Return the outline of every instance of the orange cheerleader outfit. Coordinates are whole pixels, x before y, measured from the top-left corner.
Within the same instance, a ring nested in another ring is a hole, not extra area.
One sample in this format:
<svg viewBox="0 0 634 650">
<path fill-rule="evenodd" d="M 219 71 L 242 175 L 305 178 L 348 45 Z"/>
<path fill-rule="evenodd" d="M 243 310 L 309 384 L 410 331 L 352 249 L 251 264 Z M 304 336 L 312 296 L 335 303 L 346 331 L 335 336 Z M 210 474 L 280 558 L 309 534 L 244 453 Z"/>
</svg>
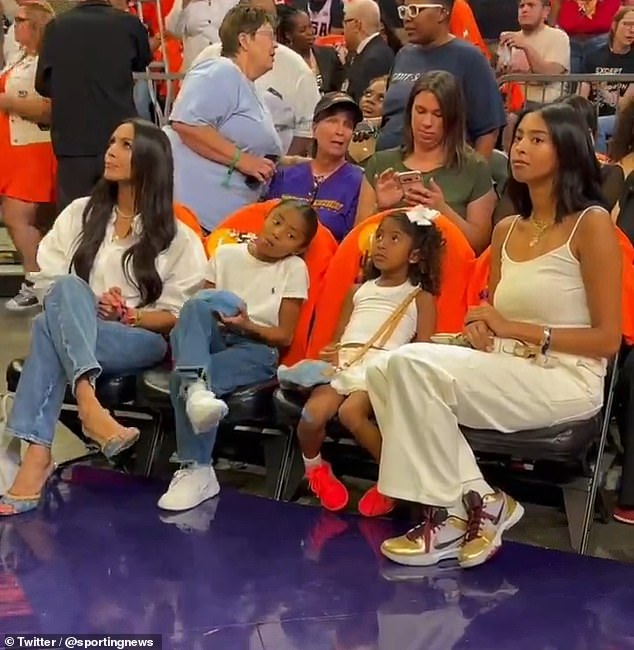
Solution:
<svg viewBox="0 0 634 650">
<path fill-rule="evenodd" d="M 56 160 L 51 143 L 50 130 L 39 126 L 14 114 L 0 112 L 0 196 L 16 199 L 31 203 L 50 203 L 55 201 Z M 37 56 L 26 56 L 0 74 L 0 91 L 14 97 L 38 96 L 34 87 Z"/>
</svg>

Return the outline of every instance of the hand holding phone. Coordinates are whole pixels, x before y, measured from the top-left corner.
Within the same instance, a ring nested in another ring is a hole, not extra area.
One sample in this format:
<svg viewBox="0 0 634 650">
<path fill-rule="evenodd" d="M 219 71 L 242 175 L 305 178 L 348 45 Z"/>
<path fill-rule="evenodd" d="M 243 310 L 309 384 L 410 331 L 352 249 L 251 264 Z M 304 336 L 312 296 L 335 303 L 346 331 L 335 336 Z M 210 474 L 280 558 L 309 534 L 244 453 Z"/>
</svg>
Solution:
<svg viewBox="0 0 634 650">
<path fill-rule="evenodd" d="M 398 180 L 404 190 L 408 187 L 414 185 L 422 185 L 422 175 L 420 171 L 413 170 L 411 171 L 401 172 L 397 174 Z"/>
<path fill-rule="evenodd" d="M 404 191 L 405 202 L 409 205 L 421 205 L 438 211 L 442 213 L 446 212 L 447 208 L 443 191 L 433 178 L 430 178 L 426 186 L 421 180 L 420 184 L 412 184 L 406 187 Z"/>
</svg>

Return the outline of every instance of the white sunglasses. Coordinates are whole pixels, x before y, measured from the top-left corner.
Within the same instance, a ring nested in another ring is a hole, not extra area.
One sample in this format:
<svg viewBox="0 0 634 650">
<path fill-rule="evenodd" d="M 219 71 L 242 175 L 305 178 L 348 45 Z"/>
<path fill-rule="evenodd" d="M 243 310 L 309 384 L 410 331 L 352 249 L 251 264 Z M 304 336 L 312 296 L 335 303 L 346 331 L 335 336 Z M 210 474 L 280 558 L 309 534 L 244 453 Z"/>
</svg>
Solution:
<svg viewBox="0 0 634 650">
<path fill-rule="evenodd" d="M 445 9 L 444 5 L 436 3 L 421 3 L 419 4 L 402 5 L 398 7 L 398 15 L 401 20 L 409 19 L 412 20 L 422 13 L 425 9 L 436 8 Z"/>
</svg>

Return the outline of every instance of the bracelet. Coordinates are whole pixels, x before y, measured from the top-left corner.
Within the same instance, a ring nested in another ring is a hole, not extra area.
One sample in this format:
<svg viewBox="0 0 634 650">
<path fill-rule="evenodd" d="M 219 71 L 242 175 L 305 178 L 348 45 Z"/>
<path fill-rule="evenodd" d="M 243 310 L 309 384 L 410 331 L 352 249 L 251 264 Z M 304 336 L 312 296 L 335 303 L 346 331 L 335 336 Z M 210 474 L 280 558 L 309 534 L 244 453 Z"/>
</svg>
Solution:
<svg viewBox="0 0 634 650">
<path fill-rule="evenodd" d="M 121 320 L 122 323 L 131 327 L 138 327 L 140 323 L 142 313 L 141 310 L 128 307 L 126 307 L 123 316 Z"/>
<path fill-rule="evenodd" d="M 552 333 L 552 329 L 549 327 L 544 327 L 542 340 L 540 342 L 540 352 L 542 355 L 546 355 L 550 347 Z"/>
<path fill-rule="evenodd" d="M 240 159 L 242 152 L 240 148 L 236 147 L 233 157 L 231 161 L 228 166 L 227 171 L 225 178 L 222 183 L 222 187 L 228 188 L 230 184 L 231 178 L 236 168 L 236 166 Z"/>
<path fill-rule="evenodd" d="M 240 159 L 242 152 L 240 148 L 238 147 L 237 146 L 229 166 L 229 170 L 232 172 L 234 171 Z"/>
</svg>

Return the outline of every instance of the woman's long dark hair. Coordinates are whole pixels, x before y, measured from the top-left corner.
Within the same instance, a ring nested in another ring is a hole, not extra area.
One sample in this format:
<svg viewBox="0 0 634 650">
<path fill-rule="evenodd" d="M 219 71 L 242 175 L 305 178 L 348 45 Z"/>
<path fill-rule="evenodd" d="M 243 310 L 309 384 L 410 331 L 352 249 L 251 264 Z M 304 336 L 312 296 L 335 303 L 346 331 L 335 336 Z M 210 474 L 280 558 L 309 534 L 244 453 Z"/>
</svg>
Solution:
<svg viewBox="0 0 634 650">
<path fill-rule="evenodd" d="M 555 221 L 560 222 L 567 216 L 578 212 L 593 205 L 605 206 L 601 188 L 601 174 L 600 165 L 595 154 L 589 131 L 578 112 L 568 104 L 548 104 L 536 111 L 525 110 L 520 116 L 513 133 L 513 141 L 525 115 L 531 112 L 538 112 L 545 123 L 555 150 L 558 164 L 553 188 L 556 198 L 556 210 Z M 517 212 L 522 218 L 529 218 L 533 210 L 533 206 L 528 186 L 514 179 L 510 168 L 507 190 Z"/>
<path fill-rule="evenodd" d="M 135 203 L 135 213 L 139 215 L 141 227 L 138 241 L 125 251 L 122 258 L 123 271 L 127 280 L 140 291 L 141 307 L 155 303 L 163 291 L 163 283 L 156 269 L 156 260 L 159 254 L 168 248 L 176 235 L 176 224 L 173 205 L 173 162 L 170 144 L 166 135 L 155 124 L 135 118 L 122 122 L 133 126 L 134 132 L 131 161 L 131 179 Z M 82 230 L 77 247 L 70 264 L 70 270 L 88 283 L 96 255 L 103 242 L 117 201 L 118 183 L 101 178 L 95 187 L 84 210 Z"/>
<path fill-rule="evenodd" d="M 414 148 L 414 137 L 411 124 L 411 120 L 414 102 L 417 96 L 423 92 L 428 92 L 433 94 L 438 102 L 443 120 L 444 143 L 447 154 L 446 167 L 461 168 L 468 148 L 466 141 L 466 115 L 462 90 L 457 80 L 451 73 L 444 71 L 431 71 L 422 75 L 415 83 L 409 96 L 405 111 L 403 135 L 404 139 L 403 149 L 404 155 L 410 155 Z"/>
</svg>

